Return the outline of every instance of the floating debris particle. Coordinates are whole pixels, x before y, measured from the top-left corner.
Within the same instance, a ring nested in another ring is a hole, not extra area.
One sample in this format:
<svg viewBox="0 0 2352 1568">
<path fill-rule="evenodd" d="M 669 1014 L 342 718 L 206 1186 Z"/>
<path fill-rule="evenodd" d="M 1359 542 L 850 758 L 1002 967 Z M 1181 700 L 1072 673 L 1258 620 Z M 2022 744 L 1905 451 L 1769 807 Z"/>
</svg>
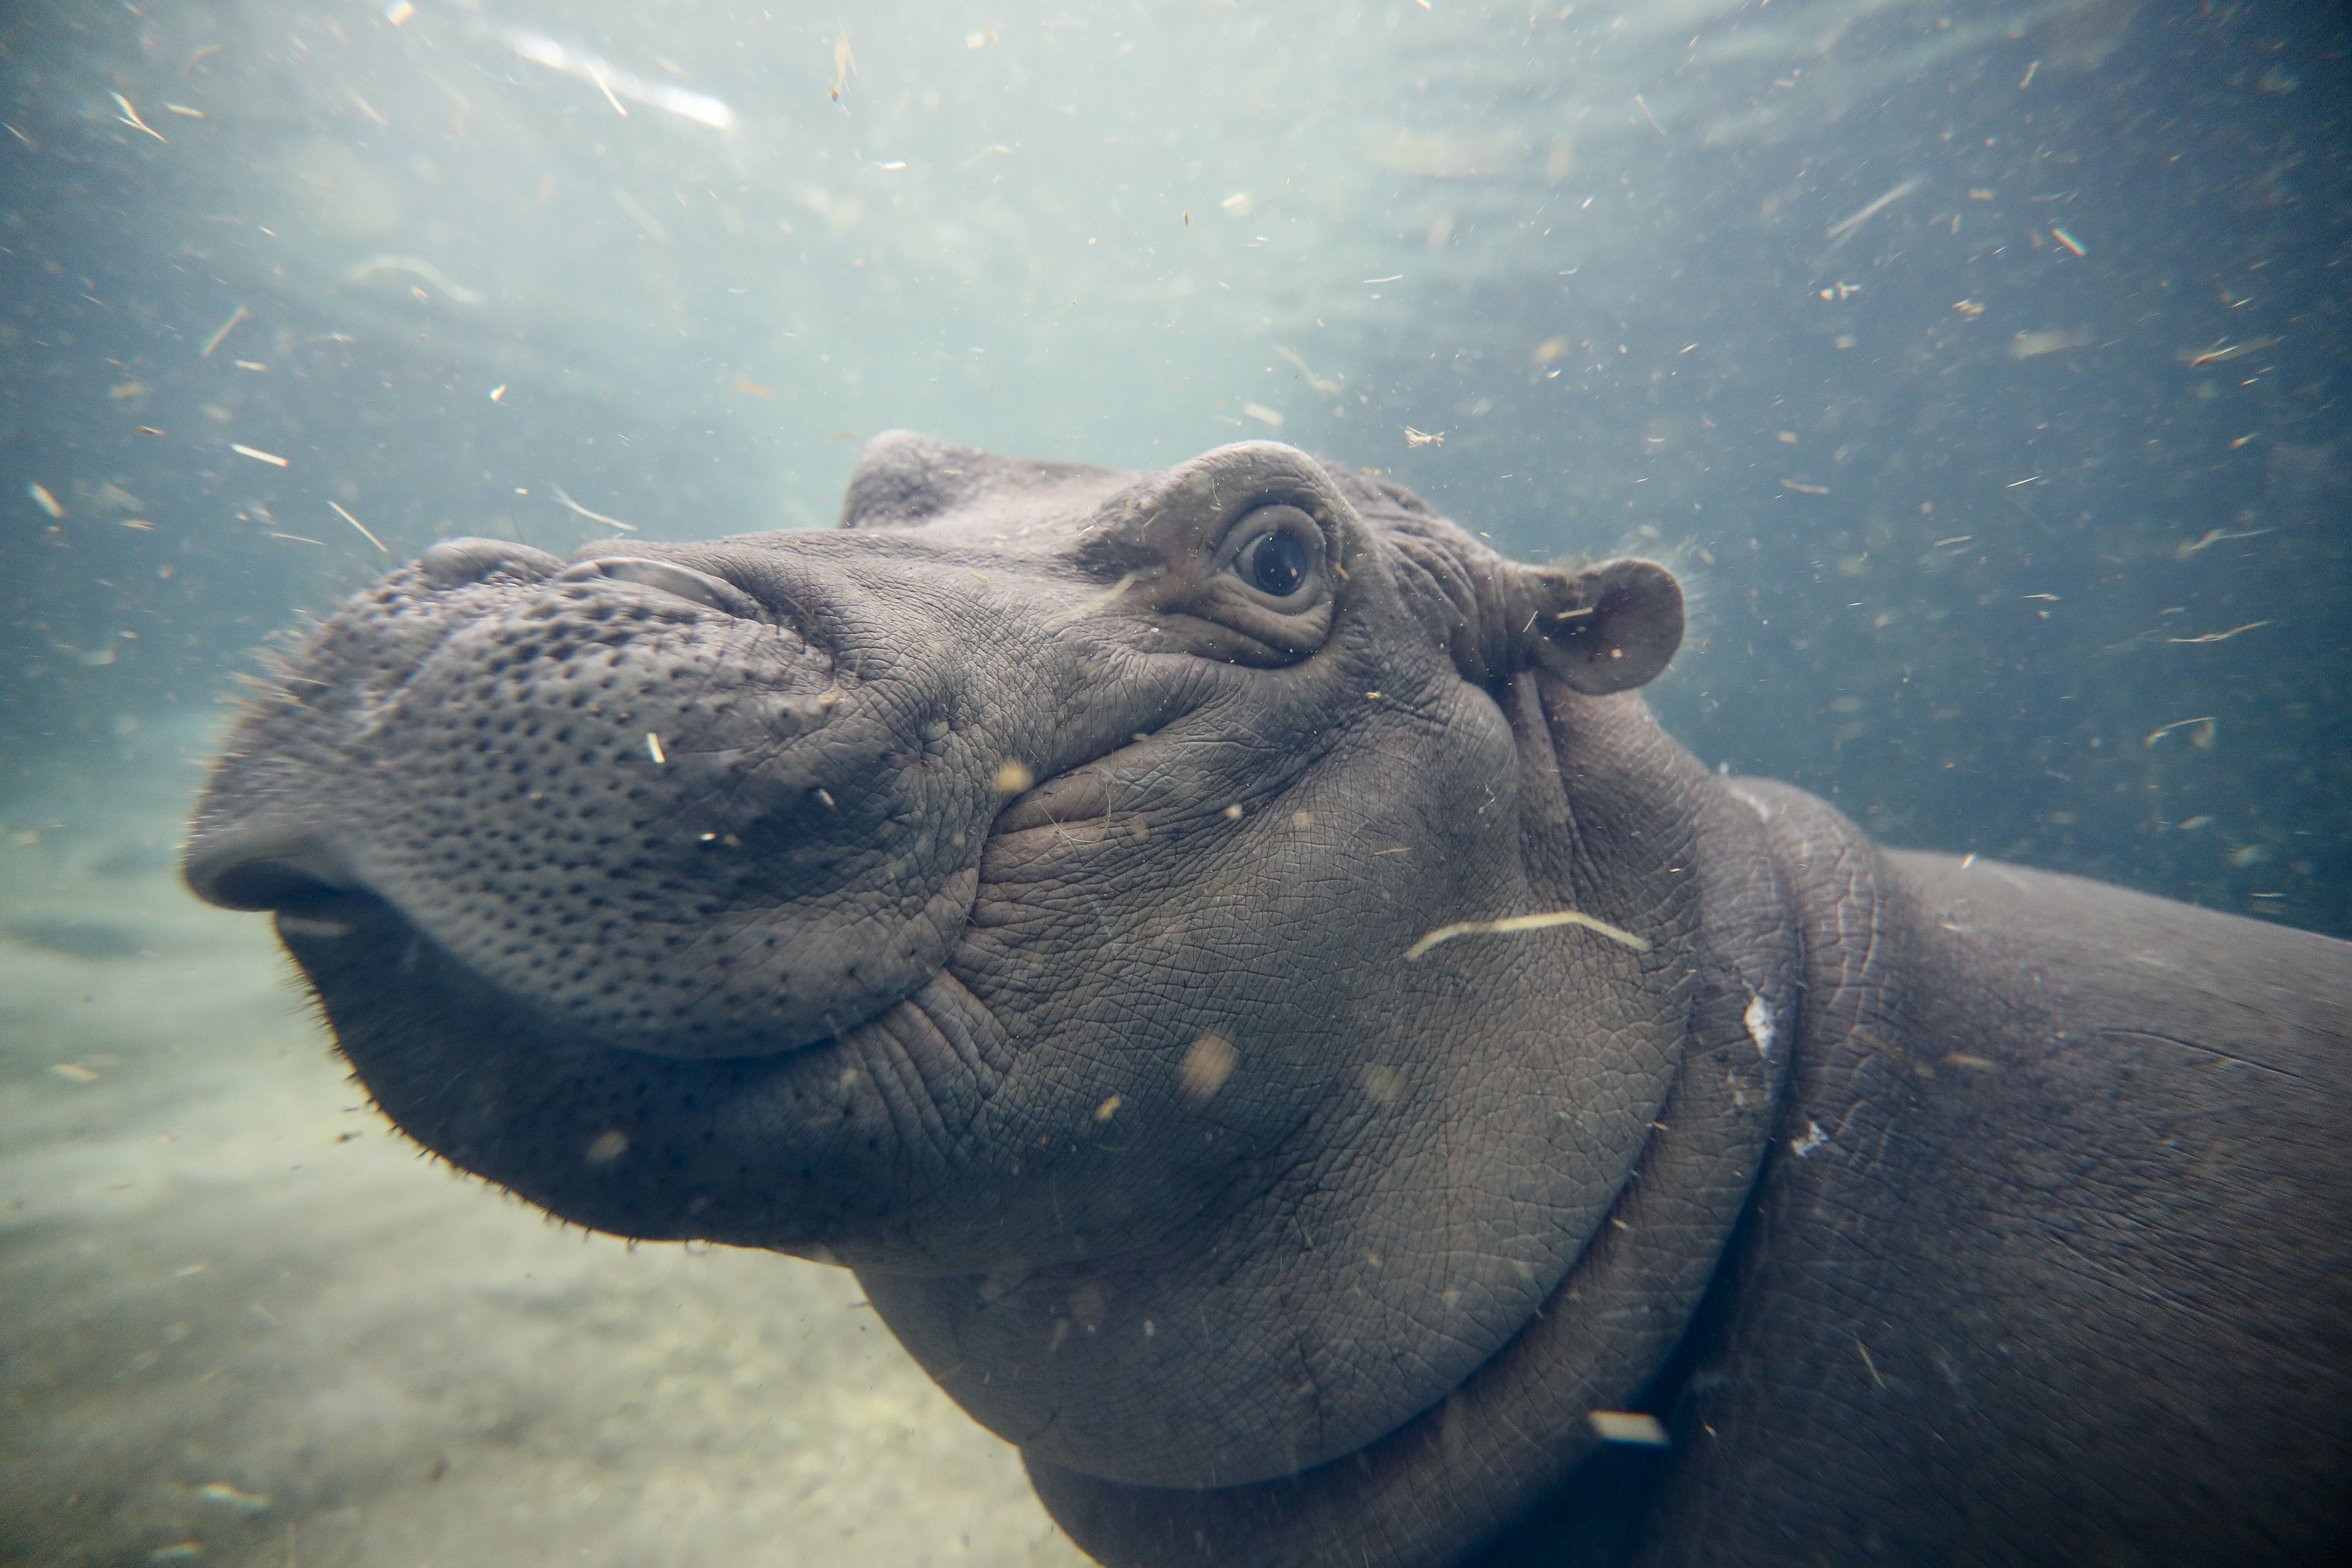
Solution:
<svg viewBox="0 0 2352 1568">
<path fill-rule="evenodd" d="M 647 731 L 645 738 L 646 749 L 652 761 L 657 765 L 666 765 L 667 760 L 659 737 L 656 732 Z"/>
<path fill-rule="evenodd" d="M 508 388 L 508 384 L 500 384 L 488 394 L 488 399 L 494 403 L 500 403 Z"/>
<path fill-rule="evenodd" d="M 2224 631 L 2187 637 L 2168 637 L 2168 643 L 2189 645 L 2216 643 L 2227 640 L 2246 632 L 2271 624 L 2266 620 L 2247 624 Z"/>
<path fill-rule="evenodd" d="M 636 526 L 589 510 L 576 502 L 559 484 L 551 487 L 554 497 L 558 501 L 577 514 L 625 531 L 636 531 Z"/>
<path fill-rule="evenodd" d="M 628 111 L 607 82 L 600 67 L 602 62 L 592 58 L 584 62 L 585 73 L 590 80 L 599 89 L 618 115 L 624 118 L 628 117 Z"/>
<path fill-rule="evenodd" d="M 1647 1413 L 1594 1410 L 1587 1415 L 1591 1426 L 1603 1442 L 1658 1447 L 1670 1446 L 1670 1438 L 1657 1419 Z"/>
<path fill-rule="evenodd" d="M 363 283 L 382 273 L 406 273 L 421 278 L 438 289 L 454 303 L 471 308 L 487 302 L 487 294 L 455 283 L 429 261 L 403 255 L 386 254 L 371 258 L 356 265 L 344 275 L 345 283 L 354 285 Z"/>
<path fill-rule="evenodd" d="M 247 308 L 240 304 L 227 319 L 208 339 L 201 351 L 200 357 L 210 357 L 226 337 L 249 313 Z"/>
<path fill-rule="evenodd" d="M 333 510 L 382 552 L 389 556 L 391 552 L 382 541 L 370 531 L 352 514 L 337 502 L 331 500 L 327 503 Z"/>
<path fill-rule="evenodd" d="M 271 1498 L 265 1493 L 245 1491 L 228 1482 L 215 1482 L 206 1484 L 198 1489 L 198 1495 L 207 1500 L 226 1504 L 246 1512 L 254 1513 L 267 1511 L 271 1504 Z"/>
<path fill-rule="evenodd" d="M 1276 354 L 1290 362 L 1301 374 L 1314 391 L 1328 395 L 1334 395 L 1341 391 L 1343 377 L 1335 376 L 1328 378 L 1319 376 L 1310 369 L 1299 355 L 1286 347 L 1277 344 L 1275 348 Z"/>
<path fill-rule="evenodd" d="M 1819 1125 L 1817 1121 L 1809 1121 L 1806 1131 L 1802 1137 L 1790 1141 L 1792 1152 L 1799 1158 L 1806 1158 L 1821 1147 L 1830 1142 L 1830 1137 Z"/>
<path fill-rule="evenodd" d="M 1460 936 L 1474 934 L 1514 934 L 1563 925 L 1577 925 L 1598 933 L 1637 952 L 1647 952 L 1653 945 L 1646 939 L 1578 910 L 1558 910 L 1482 921 L 1457 922 L 1438 928 L 1413 943 L 1403 955 L 1408 962 L 1417 960 L 1436 945 Z"/>
<path fill-rule="evenodd" d="M 1120 1095 L 1114 1093 L 1107 1098 L 1094 1111 L 1094 1120 L 1097 1122 L 1106 1122 L 1114 1116 L 1123 1104 L 1123 1100 Z"/>
<path fill-rule="evenodd" d="M 1253 402 L 1243 404 L 1243 413 L 1276 428 L 1279 428 L 1285 424 L 1285 417 L 1280 412 Z"/>
<path fill-rule="evenodd" d="M 2063 228 L 2053 226 L 2051 230 L 2052 236 L 2055 238 L 2071 252 L 2079 257 L 2086 256 L 2088 251 Z"/>
<path fill-rule="evenodd" d="M 1783 478 L 1778 481 L 1780 486 L 1792 491 L 1811 495 L 1826 495 L 1831 493 L 1827 487 L 1801 482 Z"/>
<path fill-rule="evenodd" d="M 101 1075 L 97 1071 L 75 1063 L 66 1062 L 52 1065 L 49 1070 L 52 1074 L 78 1083 L 90 1083 L 99 1081 Z"/>
<path fill-rule="evenodd" d="M 1016 760 L 1007 760 L 996 770 L 992 782 L 994 792 L 1000 795 L 1010 796 L 1024 793 L 1034 785 L 1034 776 L 1031 769 L 1023 762 Z"/>
<path fill-rule="evenodd" d="M 1402 429 L 1410 446 L 1415 447 L 1432 445 L 1443 445 L 1445 438 L 1445 432 L 1430 433 L 1422 431 L 1406 425 Z"/>
<path fill-rule="evenodd" d="M 62 520 L 66 515 L 66 509 L 46 487 L 37 482 L 29 482 L 26 487 L 26 493 L 38 508 L 53 520 Z"/>
<path fill-rule="evenodd" d="M 289 459 L 238 443 L 232 442 L 231 449 L 239 454 L 280 468 L 289 467 Z"/>
<path fill-rule="evenodd" d="M 152 1550 L 147 1554 L 147 1560 L 153 1563 L 193 1560 L 202 1557 L 205 1551 L 204 1542 L 189 1540 Z"/>
<path fill-rule="evenodd" d="M 2013 337 L 2007 351 L 2010 358 L 2022 360 L 2082 347 L 2091 342 L 2091 334 L 2087 329 L 2055 329 L 2035 331 L 2019 331 Z"/>
<path fill-rule="evenodd" d="M 145 124 L 127 99 L 118 91 L 110 94 L 122 111 L 120 121 L 168 145 L 168 140 Z"/>
<path fill-rule="evenodd" d="M 854 56 L 845 25 L 840 26 L 839 34 L 833 49 L 835 72 L 829 96 L 830 101 L 838 102 L 850 77 L 856 73 Z"/>
<path fill-rule="evenodd" d="M 1213 1031 L 1200 1036 L 1189 1048 L 1178 1072 L 1179 1088 L 1196 1105 L 1204 1104 L 1219 1091 L 1237 1062 L 1238 1053 L 1231 1040 L 1223 1034 Z"/>
<path fill-rule="evenodd" d="M 2152 747 L 2160 740 L 2175 731 L 2192 726 L 2200 727 L 2198 731 L 2189 737 L 2191 743 L 2200 749 L 2210 749 L 2213 742 L 2216 719 L 2212 716 L 2200 716 L 2174 721 L 2151 731 L 2144 740 L 2144 747 Z"/>
<path fill-rule="evenodd" d="M 2281 341 L 2277 336 L 2250 338 L 2235 343 L 2219 342 L 2202 351 L 2191 350 L 2178 351 L 2176 357 L 2191 368 L 2227 362 L 2275 344 Z"/>
<path fill-rule="evenodd" d="M 1916 191 L 1923 182 L 1923 177 L 1916 175 L 1902 182 L 1849 216 L 1829 226 L 1825 237 L 1840 240 L 1886 206 Z"/>
<path fill-rule="evenodd" d="M 1979 317 L 1985 313 L 1986 306 L 1971 299 L 1965 299 L 1953 304 L 1953 308 L 1970 320 Z"/>
<path fill-rule="evenodd" d="M 776 395 L 773 389 L 762 384 L 747 379 L 740 379 L 731 384 L 734 392 L 772 399 Z"/>
</svg>

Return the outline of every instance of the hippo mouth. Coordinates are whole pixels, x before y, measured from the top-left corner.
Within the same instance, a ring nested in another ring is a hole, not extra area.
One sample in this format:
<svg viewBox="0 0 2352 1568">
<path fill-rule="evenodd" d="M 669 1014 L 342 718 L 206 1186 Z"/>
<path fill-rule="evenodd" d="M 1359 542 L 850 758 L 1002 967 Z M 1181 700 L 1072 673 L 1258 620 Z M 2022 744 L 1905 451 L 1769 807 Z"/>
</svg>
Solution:
<svg viewBox="0 0 2352 1568">
<path fill-rule="evenodd" d="M 888 1250 L 890 1220 L 933 1189 L 940 1173 L 922 1167 L 958 1156 L 949 1128 L 967 1124 L 1009 1063 L 1010 1051 L 988 1008 L 945 969 L 824 1039 L 764 1053 L 698 1058 L 656 1055 L 583 1038 L 456 957 L 385 898 L 372 892 L 311 890 L 278 907 L 278 936 L 305 973 L 344 1055 L 383 1112 L 426 1149 L 569 1220 L 596 1229 L 645 1239 L 712 1239 L 846 1261 L 835 1247 L 854 1236 Z"/>
<path fill-rule="evenodd" d="M 836 993 L 818 1031 L 749 1032 L 670 1011 L 696 1048 L 646 1048 L 638 1039 L 588 1027 L 470 960 L 323 835 L 261 821 L 202 835 L 186 859 L 190 886 L 214 904 L 272 911 L 279 939 L 307 977 L 341 1051 L 383 1111 L 425 1149 L 575 1224 L 642 1239 L 709 1239 L 845 1262 L 928 1269 L 991 1222 L 984 1215 L 961 1225 L 941 1197 L 968 1169 L 982 1117 L 1018 1052 L 981 991 L 992 960 L 970 942 L 1019 903 L 1035 867 L 1094 836 L 1134 837 L 1138 822 L 1108 811 L 1106 772 L 1148 772 L 1167 746 L 1133 735 L 1101 757 L 1084 758 L 1007 801 L 937 894 L 939 957 L 892 989 Z M 924 1214 L 919 1242 L 901 1233 L 915 1212 Z"/>
</svg>

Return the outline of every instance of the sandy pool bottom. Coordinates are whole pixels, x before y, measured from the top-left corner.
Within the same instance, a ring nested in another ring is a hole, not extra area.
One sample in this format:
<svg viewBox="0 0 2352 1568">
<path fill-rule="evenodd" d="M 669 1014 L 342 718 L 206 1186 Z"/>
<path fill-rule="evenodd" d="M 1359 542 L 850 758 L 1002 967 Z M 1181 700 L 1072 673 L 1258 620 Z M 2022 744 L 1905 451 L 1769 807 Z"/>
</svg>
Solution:
<svg viewBox="0 0 2352 1568">
<path fill-rule="evenodd" d="M 422 1157 L 370 1109 L 308 1012 L 263 918 L 209 911 L 182 891 L 170 867 L 173 803 L 152 798 L 104 813 L 105 831 L 50 832 L 13 821 L 0 847 L 0 1562 L 28 1564 L 215 1563 L 315 1568 L 456 1568 L 474 1564 L 1084 1564 L 1031 1495 L 1014 1452 L 958 1412 L 897 1347 L 847 1273 L 761 1253 L 625 1244 L 569 1230 Z"/>
</svg>

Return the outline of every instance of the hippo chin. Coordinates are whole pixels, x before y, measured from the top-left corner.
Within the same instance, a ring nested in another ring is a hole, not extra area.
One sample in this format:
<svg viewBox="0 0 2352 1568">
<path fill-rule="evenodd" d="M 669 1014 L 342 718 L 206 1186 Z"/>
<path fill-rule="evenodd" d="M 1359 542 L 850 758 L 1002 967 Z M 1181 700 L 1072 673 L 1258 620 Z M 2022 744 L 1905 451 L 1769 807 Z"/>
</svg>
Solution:
<svg viewBox="0 0 2352 1568">
<path fill-rule="evenodd" d="M 587 547 L 572 561 L 494 541 L 451 541 L 352 598 L 242 719 L 196 819 L 186 875 L 215 904 L 269 910 L 373 1097 L 418 1142 L 572 1222 L 635 1237 L 712 1239 L 849 1265 L 906 1347 L 968 1412 L 1021 1449 L 1046 1505 L 1106 1563 L 1435 1564 L 1465 1559 L 1640 1563 L 2315 1562 L 2346 1549 L 2352 1497 L 2352 1141 L 2345 1098 L 2352 946 L 2064 878 L 1874 847 L 1822 802 L 1780 785 L 1712 776 L 1656 728 L 1638 695 L 1681 639 L 1680 590 L 1654 563 L 1537 568 L 1504 560 L 1406 492 L 1267 442 L 1227 447 L 1157 475 L 1007 459 L 901 433 L 867 447 L 835 531 Z"/>
</svg>

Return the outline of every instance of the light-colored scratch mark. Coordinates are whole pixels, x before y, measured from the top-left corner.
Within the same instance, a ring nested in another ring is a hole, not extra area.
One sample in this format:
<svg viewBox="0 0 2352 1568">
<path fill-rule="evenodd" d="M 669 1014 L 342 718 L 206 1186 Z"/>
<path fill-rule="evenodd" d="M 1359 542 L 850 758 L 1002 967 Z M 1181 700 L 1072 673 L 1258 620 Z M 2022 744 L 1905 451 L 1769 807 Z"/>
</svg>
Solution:
<svg viewBox="0 0 2352 1568">
<path fill-rule="evenodd" d="M 1513 934 L 1570 924 L 1583 927 L 1641 953 L 1648 952 L 1652 945 L 1646 939 L 1578 910 L 1559 910 L 1483 921 L 1457 922 L 1436 929 L 1412 945 L 1403 955 L 1408 962 L 1417 960 L 1439 943 L 1467 934 Z"/>
<path fill-rule="evenodd" d="M 1048 617 L 1043 625 L 1048 629 L 1067 624 L 1090 615 L 1112 603 L 1139 580 L 1140 574 L 1130 572 L 1126 574 L 1111 587 L 1071 607 Z"/>
</svg>

